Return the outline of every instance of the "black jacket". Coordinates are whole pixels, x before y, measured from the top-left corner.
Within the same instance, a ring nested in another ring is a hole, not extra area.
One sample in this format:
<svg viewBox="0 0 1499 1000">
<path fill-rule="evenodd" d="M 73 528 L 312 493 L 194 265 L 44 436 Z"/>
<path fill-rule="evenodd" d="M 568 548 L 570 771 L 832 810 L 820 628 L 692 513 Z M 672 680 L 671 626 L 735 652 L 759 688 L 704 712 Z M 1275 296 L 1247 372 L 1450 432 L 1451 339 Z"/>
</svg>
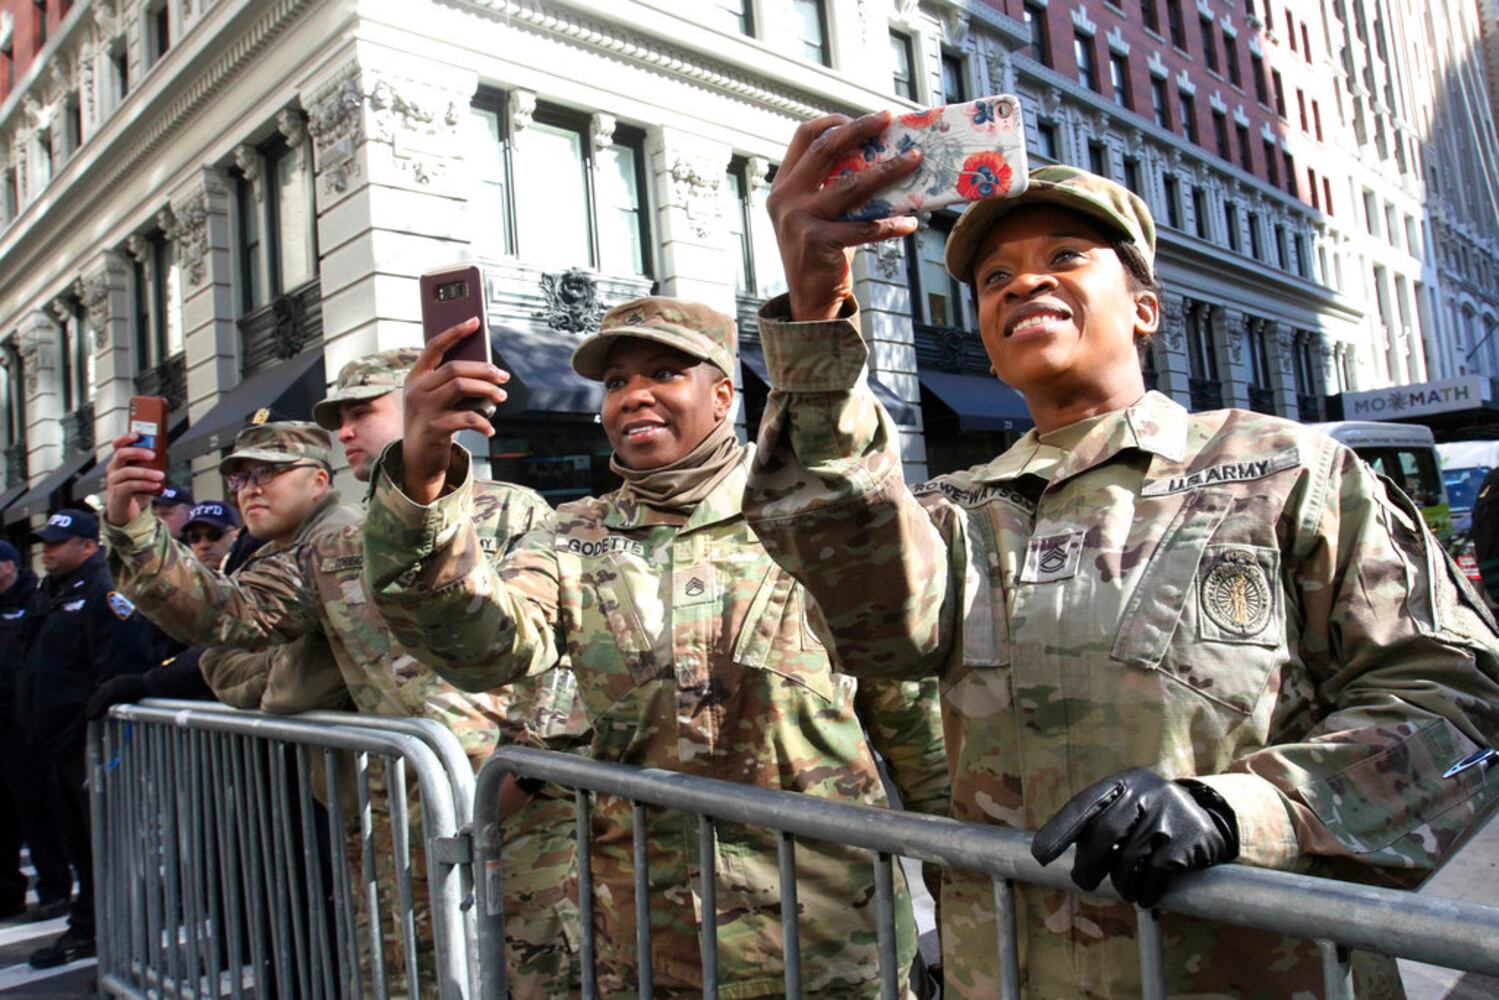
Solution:
<svg viewBox="0 0 1499 1000">
<path fill-rule="evenodd" d="M 39 588 L 36 576 L 29 568 L 20 567 L 15 580 L 10 588 L 0 595 L 0 721 L 14 718 L 17 686 L 29 640 L 45 600 Z"/>
<path fill-rule="evenodd" d="M 152 663 L 150 625 L 131 603 L 114 590 L 104 553 L 100 550 L 73 572 L 59 578 L 48 577 L 39 588 L 45 601 L 35 620 L 18 687 L 17 722 L 34 746 L 63 754 L 82 744 L 85 731 L 84 706 L 97 684 L 113 676 L 146 670 Z"/>
<path fill-rule="evenodd" d="M 1499 602 L 1499 469 L 1489 471 L 1477 492 L 1473 508 L 1470 534 L 1475 546 L 1475 554 L 1484 587 L 1491 601 Z"/>
</svg>

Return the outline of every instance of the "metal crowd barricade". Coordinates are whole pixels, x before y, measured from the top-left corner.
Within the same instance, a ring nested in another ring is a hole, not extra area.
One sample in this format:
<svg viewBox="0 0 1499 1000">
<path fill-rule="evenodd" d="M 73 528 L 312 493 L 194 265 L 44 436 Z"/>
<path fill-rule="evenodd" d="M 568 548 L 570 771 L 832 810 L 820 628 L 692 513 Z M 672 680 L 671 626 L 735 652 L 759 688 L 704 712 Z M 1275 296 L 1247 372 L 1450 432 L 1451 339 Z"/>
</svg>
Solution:
<svg viewBox="0 0 1499 1000">
<path fill-rule="evenodd" d="M 473 996 L 472 917 L 464 913 L 468 884 L 468 840 L 459 827 L 472 809 L 473 773 L 454 736 L 433 722 L 329 713 L 282 718 L 204 703 L 156 703 L 114 706 L 108 719 L 90 727 L 90 754 L 100 989 L 125 997 L 290 996 L 307 997 L 419 996 L 424 978 L 445 998 Z M 423 851 L 431 910 L 432 951 L 418 950 L 413 905 L 414 851 Z M 419 795 L 424 844 L 408 844 L 408 771 Z M 387 973 L 387 926 L 400 926 L 405 982 Z M 397 902 L 383 907 L 377 851 L 390 850 L 395 886 L 382 889 Z M 374 814 L 370 779 L 383 777 L 386 812 Z M 377 845 L 376 826 L 384 816 L 391 843 Z M 314 787 L 327 815 L 319 829 Z M 353 766 L 352 790 L 340 762 Z M 346 817 L 344 801 L 351 799 L 355 814 Z"/>
<path fill-rule="evenodd" d="M 840 802 L 805 795 L 519 747 L 502 747 L 479 772 L 474 813 L 474 878 L 478 916 L 479 997 L 500 1000 L 507 996 L 499 787 L 506 774 L 551 782 L 576 790 L 582 996 L 596 997 L 590 866 L 589 793 L 602 793 L 631 801 L 633 812 L 639 996 L 651 997 L 650 922 L 643 820 L 646 806 L 683 810 L 699 816 L 702 909 L 714 912 L 715 825 L 725 821 L 779 830 L 781 913 L 796 914 L 795 838 L 799 836 L 860 847 L 875 853 L 882 996 L 888 1000 L 901 995 L 896 964 L 893 862 L 899 856 L 990 875 L 994 889 L 1001 997 L 1019 998 L 1021 981 L 1016 936 L 1015 883 L 1072 891 L 1070 855 L 1044 869 L 1030 856 L 1028 833 Z M 1181 878 L 1157 909 L 1317 941 L 1322 954 L 1327 998 L 1353 997 L 1351 952 L 1361 950 L 1487 975 L 1499 975 L 1499 908 L 1245 866 L 1227 865 Z M 1166 997 L 1166 972 L 1157 915 L 1137 907 L 1143 997 L 1153 1000 Z M 797 921 L 784 924 L 785 996 L 801 997 Z M 716 924 L 710 918 L 701 924 L 705 997 L 717 997 Z"/>
</svg>

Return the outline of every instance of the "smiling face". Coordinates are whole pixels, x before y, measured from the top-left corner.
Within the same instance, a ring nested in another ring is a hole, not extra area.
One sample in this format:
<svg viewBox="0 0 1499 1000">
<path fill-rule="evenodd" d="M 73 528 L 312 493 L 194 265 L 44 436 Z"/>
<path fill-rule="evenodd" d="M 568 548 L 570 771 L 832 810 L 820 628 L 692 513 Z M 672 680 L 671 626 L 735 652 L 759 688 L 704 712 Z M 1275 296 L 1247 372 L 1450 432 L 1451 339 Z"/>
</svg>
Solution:
<svg viewBox="0 0 1499 1000">
<path fill-rule="evenodd" d="M 387 445 L 403 435 L 402 391 L 397 389 L 376 398 L 345 401 L 340 407 L 340 425 L 337 435 L 351 471 L 358 481 L 368 482 L 373 465 Z"/>
<path fill-rule="evenodd" d="M 600 417 L 615 454 L 629 468 L 642 470 L 660 468 L 679 460 L 700 443 L 728 413 L 733 397 L 733 382 L 714 367 L 673 348 L 646 339 L 622 339 L 610 352 L 603 379 L 605 392 Z"/>
<path fill-rule="evenodd" d="M 977 254 L 973 277 L 978 290 L 980 333 L 997 376 L 1023 394 L 1035 412 L 1038 403 L 1054 407 L 1125 398 L 1126 404 L 1144 392 L 1135 338 L 1155 332 L 1160 304 L 1154 292 L 1133 289 L 1128 271 L 1103 232 L 1083 216 L 1043 202 L 1019 208 L 1002 217 L 987 234 Z"/>
</svg>

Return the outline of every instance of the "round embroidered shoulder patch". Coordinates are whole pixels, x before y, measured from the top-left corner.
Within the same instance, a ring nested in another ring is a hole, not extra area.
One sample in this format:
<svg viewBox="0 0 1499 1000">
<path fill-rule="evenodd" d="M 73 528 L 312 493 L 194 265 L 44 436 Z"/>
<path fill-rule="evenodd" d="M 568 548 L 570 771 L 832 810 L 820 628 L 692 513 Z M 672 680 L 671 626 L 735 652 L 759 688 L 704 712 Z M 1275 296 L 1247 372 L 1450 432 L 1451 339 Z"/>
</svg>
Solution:
<svg viewBox="0 0 1499 1000">
<path fill-rule="evenodd" d="M 1272 597 L 1264 571 L 1253 554 L 1247 551 L 1229 550 L 1221 555 L 1205 576 L 1202 585 L 1202 607 L 1211 620 L 1221 629 L 1236 636 L 1247 638 L 1262 632 L 1268 623 L 1272 608 Z"/>
</svg>

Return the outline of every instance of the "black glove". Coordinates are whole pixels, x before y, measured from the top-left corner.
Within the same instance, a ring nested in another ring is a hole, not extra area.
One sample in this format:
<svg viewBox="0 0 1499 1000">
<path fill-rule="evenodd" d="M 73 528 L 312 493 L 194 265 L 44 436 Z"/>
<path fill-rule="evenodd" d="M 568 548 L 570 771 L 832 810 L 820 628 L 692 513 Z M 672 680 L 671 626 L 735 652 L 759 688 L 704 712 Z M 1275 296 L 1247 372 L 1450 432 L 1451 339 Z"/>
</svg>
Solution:
<svg viewBox="0 0 1499 1000">
<path fill-rule="evenodd" d="M 147 696 L 147 684 L 142 674 L 124 674 L 109 679 L 96 688 L 86 704 L 85 713 L 89 720 L 103 719 L 108 713 L 110 707 L 116 704 L 140 701 Z"/>
<path fill-rule="evenodd" d="M 1237 822 L 1232 810 L 1216 791 L 1198 782 L 1169 782 L 1146 768 L 1134 768 L 1101 780 L 1074 796 L 1034 835 L 1031 851 L 1037 861 L 1046 866 L 1075 842 L 1077 849 L 1071 878 L 1084 891 L 1093 891 L 1108 874 L 1121 898 L 1148 908 L 1161 898 L 1175 874 L 1234 860 L 1239 852 Z"/>
</svg>

